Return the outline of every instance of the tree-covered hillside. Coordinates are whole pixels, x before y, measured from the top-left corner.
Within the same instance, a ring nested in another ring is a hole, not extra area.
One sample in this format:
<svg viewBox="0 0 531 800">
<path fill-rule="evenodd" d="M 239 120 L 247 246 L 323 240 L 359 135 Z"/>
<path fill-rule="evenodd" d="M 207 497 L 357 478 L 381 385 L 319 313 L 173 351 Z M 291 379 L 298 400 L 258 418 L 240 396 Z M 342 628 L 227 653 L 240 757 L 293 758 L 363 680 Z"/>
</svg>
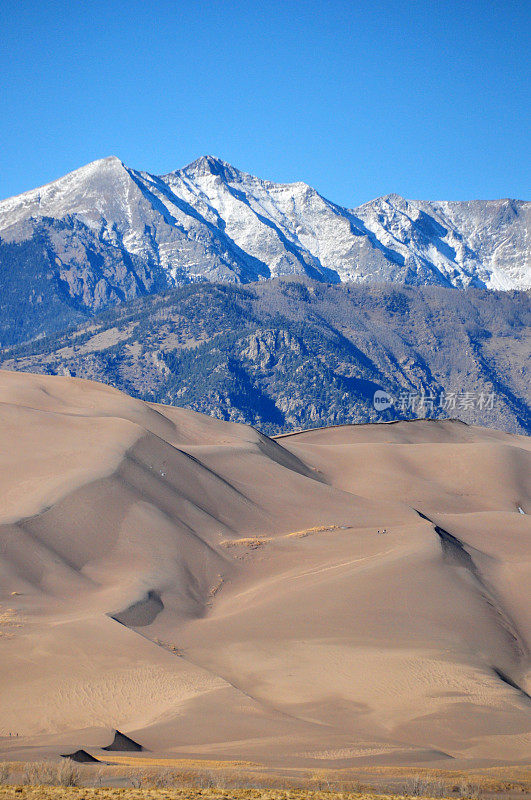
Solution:
<svg viewBox="0 0 531 800">
<path fill-rule="evenodd" d="M 388 285 L 328 285 L 308 280 L 280 279 L 241 287 L 206 283 L 190 285 L 109 308 L 78 327 L 0 350 L 2 368 L 75 375 L 105 381 L 144 399 L 192 408 L 225 419 L 251 423 L 269 434 L 303 427 L 417 417 L 454 417 L 515 432 L 529 431 L 530 415 L 527 400 L 526 366 L 529 353 L 529 296 L 521 292 L 458 291 L 439 287 L 396 287 Z M 375 407 L 374 394 L 379 390 L 390 394 L 392 402 Z"/>
</svg>

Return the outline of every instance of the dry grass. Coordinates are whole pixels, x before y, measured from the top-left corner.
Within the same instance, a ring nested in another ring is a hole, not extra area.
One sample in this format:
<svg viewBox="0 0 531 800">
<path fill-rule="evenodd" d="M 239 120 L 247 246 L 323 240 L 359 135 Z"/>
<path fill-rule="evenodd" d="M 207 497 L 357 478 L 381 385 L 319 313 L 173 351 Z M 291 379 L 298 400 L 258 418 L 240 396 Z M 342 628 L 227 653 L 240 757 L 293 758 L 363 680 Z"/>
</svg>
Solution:
<svg viewBox="0 0 531 800">
<path fill-rule="evenodd" d="M 328 532 L 334 531 L 339 529 L 339 526 L 335 525 L 331 525 L 329 526 L 318 526 L 305 529 L 293 532 L 287 535 L 290 537 L 304 538 L 315 533 Z"/>
<path fill-rule="evenodd" d="M 383 795 L 321 791 L 262 789 L 246 789 L 228 790 L 216 788 L 192 789 L 140 789 L 136 788 L 122 789 L 88 788 L 38 787 L 21 786 L 23 787 L 0 787 L 0 800 L 81 800 L 383 800 L 389 796 Z"/>
<path fill-rule="evenodd" d="M 427 768 L 385 767 L 334 770 L 330 769 L 309 770 L 304 768 L 275 771 L 268 771 L 261 765 L 250 762 L 204 761 L 193 759 L 165 759 L 107 753 L 109 763 L 98 765 L 77 765 L 67 761 L 55 762 L 51 761 L 26 764 L 13 762 L 0 765 L 0 800 L 112 800 L 244 800 L 377 800 L 405 798 L 444 798 L 477 800 L 486 794 L 502 796 L 531 793 L 530 772 L 523 767 L 486 769 L 473 771 L 441 770 Z M 9 779 L 16 785 L 5 785 Z"/>
<path fill-rule="evenodd" d="M 446 796 L 449 792 L 448 784 L 443 780 L 424 777 L 416 775 L 409 778 L 406 782 L 404 788 L 404 794 L 409 797 L 424 797 L 441 798 Z"/>
<path fill-rule="evenodd" d="M 40 786 L 47 785 L 57 787 L 76 787 L 80 782 L 81 774 L 79 769 L 75 763 L 69 759 L 64 759 L 59 762 L 45 761 L 30 763 L 26 765 L 22 778 L 22 783 L 28 785 Z"/>
<path fill-rule="evenodd" d="M 122 766 L 128 766 L 137 768 L 154 767 L 171 768 L 177 770 L 226 770 L 237 771 L 243 767 L 258 768 L 261 766 L 253 762 L 241 760 L 229 761 L 214 760 L 184 759 L 159 758 L 141 755 L 137 756 L 133 755 L 118 755 L 112 752 L 106 752 L 105 757 L 105 761 Z"/>
<path fill-rule="evenodd" d="M 20 614 L 13 609 L 0 606 L 0 636 L 8 638 L 12 637 L 14 633 L 14 629 L 22 627 L 22 618 Z"/>
<path fill-rule="evenodd" d="M 399 779 L 404 787 L 414 778 L 424 781 L 428 784 L 435 784 L 440 781 L 444 782 L 447 788 L 447 793 L 455 797 L 476 798 L 485 794 L 531 794 L 531 774 L 529 766 L 512 766 L 490 767 L 467 770 L 449 770 L 433 768 L 416 768 L 412 775 L 412 767 L 388 766 L 362 768 L 356 772 L 361 780 L 381 784 L 394 779 Z M 349 771 L 340 771 L 344 774 Z"/>
<path fill-rule="evenodd" d="M 274 541 L 275 537 L 248 537 L 246 538 L 227 539 L 220 542 L 221 546 L 227 549 L 239 548 L 256 549 Z M 333 525 L 327 526 L 317 526 L 296 531 L 276 537 L 279 541 L 284 538 L 304 538 L 316 533 L 337 531 L 341 526 Z"/>
<path fill-rule="evenodd" d="M 220 545 L 227 549 L 242 547 L 250 549 L 256 549 L 272 541 L 272 537 L 265 537 L 261 538 L 255 537 L 244 538 L 221 540 Z"/>
<path fill-rule="evenodd" d="M 344 793 L 355 796 L 400 795 L 411 797 L 438 797 L 469 798 L 473 800 L 487 794 L 531 794 L 531 776 L 528 768 L 522 766 L 487 768 L 466 771 L 392 766 L 338 769 L 309 769 L 305 768 L 268 771 L 261 764 L 245 761 L 231 761 L 159 758 L 142 755 L 127 755 L 108 753 L 105 760 L 113 765 L 100 769 L 101 773 L 126 776 L 131 786 L 150 788 L 161 788 L 175 786 L 203 789 L 214 787 L 233 790 L 254 789 L 284 791 L 300 790 Z M 98 784 L 105 785 L 104 777 Z"/>
</svg>

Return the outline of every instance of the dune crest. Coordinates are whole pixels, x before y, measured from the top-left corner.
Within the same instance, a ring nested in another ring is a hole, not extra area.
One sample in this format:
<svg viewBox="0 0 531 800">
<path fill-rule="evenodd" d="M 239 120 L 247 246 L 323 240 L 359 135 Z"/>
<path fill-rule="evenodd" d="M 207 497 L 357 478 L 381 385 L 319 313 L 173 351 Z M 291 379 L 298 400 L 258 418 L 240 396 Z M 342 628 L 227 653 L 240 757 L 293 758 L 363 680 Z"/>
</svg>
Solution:
<svg viewBox="0 0 531 800">
<path fill-rule="evenodd" d="M 5 756 L 139 748 L 175 756 L 248 759 L 277 764 L 344 766 L 359 763 L 493 763 L 523 761 L 529 753 L 529 569 L 530 440 L 451 421 L 420 421 L 311 430 L 272 439 L 247 426 L 219 421 L 190 411 L 141 402 L 105 385 L 69 378 L 0 372 L 0 753 Z"/>
<path fill-rule="evenodd" d="M 118 730 L 116 730 L 114 736 L 113 742 L 111 744 L 101 748 L 106 751 L 131 752 L 139 752 L 144 750 L 143 746 Z"/>
</svg>

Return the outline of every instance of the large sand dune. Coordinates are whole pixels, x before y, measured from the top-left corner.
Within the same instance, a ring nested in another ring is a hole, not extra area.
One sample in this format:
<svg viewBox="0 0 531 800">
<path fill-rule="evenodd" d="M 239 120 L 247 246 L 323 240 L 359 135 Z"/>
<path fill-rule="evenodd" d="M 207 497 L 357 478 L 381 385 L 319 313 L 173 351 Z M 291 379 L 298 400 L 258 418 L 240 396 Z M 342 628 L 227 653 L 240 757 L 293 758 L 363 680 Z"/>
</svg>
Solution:
<svg viewBox="0 0 531 800">
<path fill-rule="evenodd" d="M 464 764 L 522 762 L 529 754 L 529 610 L 530 468 L 529 440 L 454 422 L 417 422 L 318 429 L 270 440 L 249 427 L 222 422 L 188 411 L 140 402 L 99 383 L 2 371 L 0 385 L 0 756 L 30 758 L 84 748 L 103 758 L 117 728 L 152 752 L 290 764 L 423 763 Z"/>
</svg>

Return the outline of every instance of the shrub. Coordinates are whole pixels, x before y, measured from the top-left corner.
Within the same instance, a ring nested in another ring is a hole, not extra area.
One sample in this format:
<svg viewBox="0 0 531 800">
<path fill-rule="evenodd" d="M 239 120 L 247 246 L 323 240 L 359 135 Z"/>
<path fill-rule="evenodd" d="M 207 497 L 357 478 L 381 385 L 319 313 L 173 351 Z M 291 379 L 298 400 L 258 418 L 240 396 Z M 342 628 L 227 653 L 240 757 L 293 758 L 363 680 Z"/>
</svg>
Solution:
<svg viewBox="0 0 531 800">
<path fill-rule="evenodd" d="M 173 770 L 167 768 L 161 770 L 154 776 L 150 782 L 155 789 L 169 788 L 175 786 L 178 782 L 178 777 Z"/>
<path fill-rule="evenodd" d="M 27 764 L 22 778 L 22 783 L 30 785 L 78 786 L 80 778 L 80 771 L 71 759 L 65 759 L 59 763 L 46 761 L 30 763 Z"/>
<path fill-rule="evenodd" d="M 128 779 L 130 783 L 132 788 L 141 788 L 145 781 L 143 774 L 139 772 L 132 772 L 128 774 Z"/>
<path fill-rule="evenodd" d="M 407 780 L 404 788 L 404 792 L 407 796 L 414 797 L 432 797 L 437 798 L 444 797 L 447 793 L 447 788 L 444 781 L 425 778 L 419 775 L 415 775 Z"/>
<path fill-rule="evenodd" d="M 55 775 L 57 785 L 62 786 L 78 786 L 80 778 L 80 773 L 79 769 L 71 759 L 65 759 L 57 765 Z"/>
<path fill-rule="evenodd" d="M 0 765 L 0 786 L 7 784 L 10 774 L 10 768 L 8 763 L 2 762 Z"/>
<path fill-rule="evenodd" d="M 481 795 L 481 788 L 479 784 L 464 780 L 458 785 L 458 793 L 461 798 L 466 798 L 470 800 L 477 800 Z"/>
<path fill-rule="evenodd" d="M 312 774 L 312 781 L 316 786 L 319 791 L 326 790 L 331 791 L 330 778 L 329 774 L 324 770 L 315 770 Z"/>
</svg>

